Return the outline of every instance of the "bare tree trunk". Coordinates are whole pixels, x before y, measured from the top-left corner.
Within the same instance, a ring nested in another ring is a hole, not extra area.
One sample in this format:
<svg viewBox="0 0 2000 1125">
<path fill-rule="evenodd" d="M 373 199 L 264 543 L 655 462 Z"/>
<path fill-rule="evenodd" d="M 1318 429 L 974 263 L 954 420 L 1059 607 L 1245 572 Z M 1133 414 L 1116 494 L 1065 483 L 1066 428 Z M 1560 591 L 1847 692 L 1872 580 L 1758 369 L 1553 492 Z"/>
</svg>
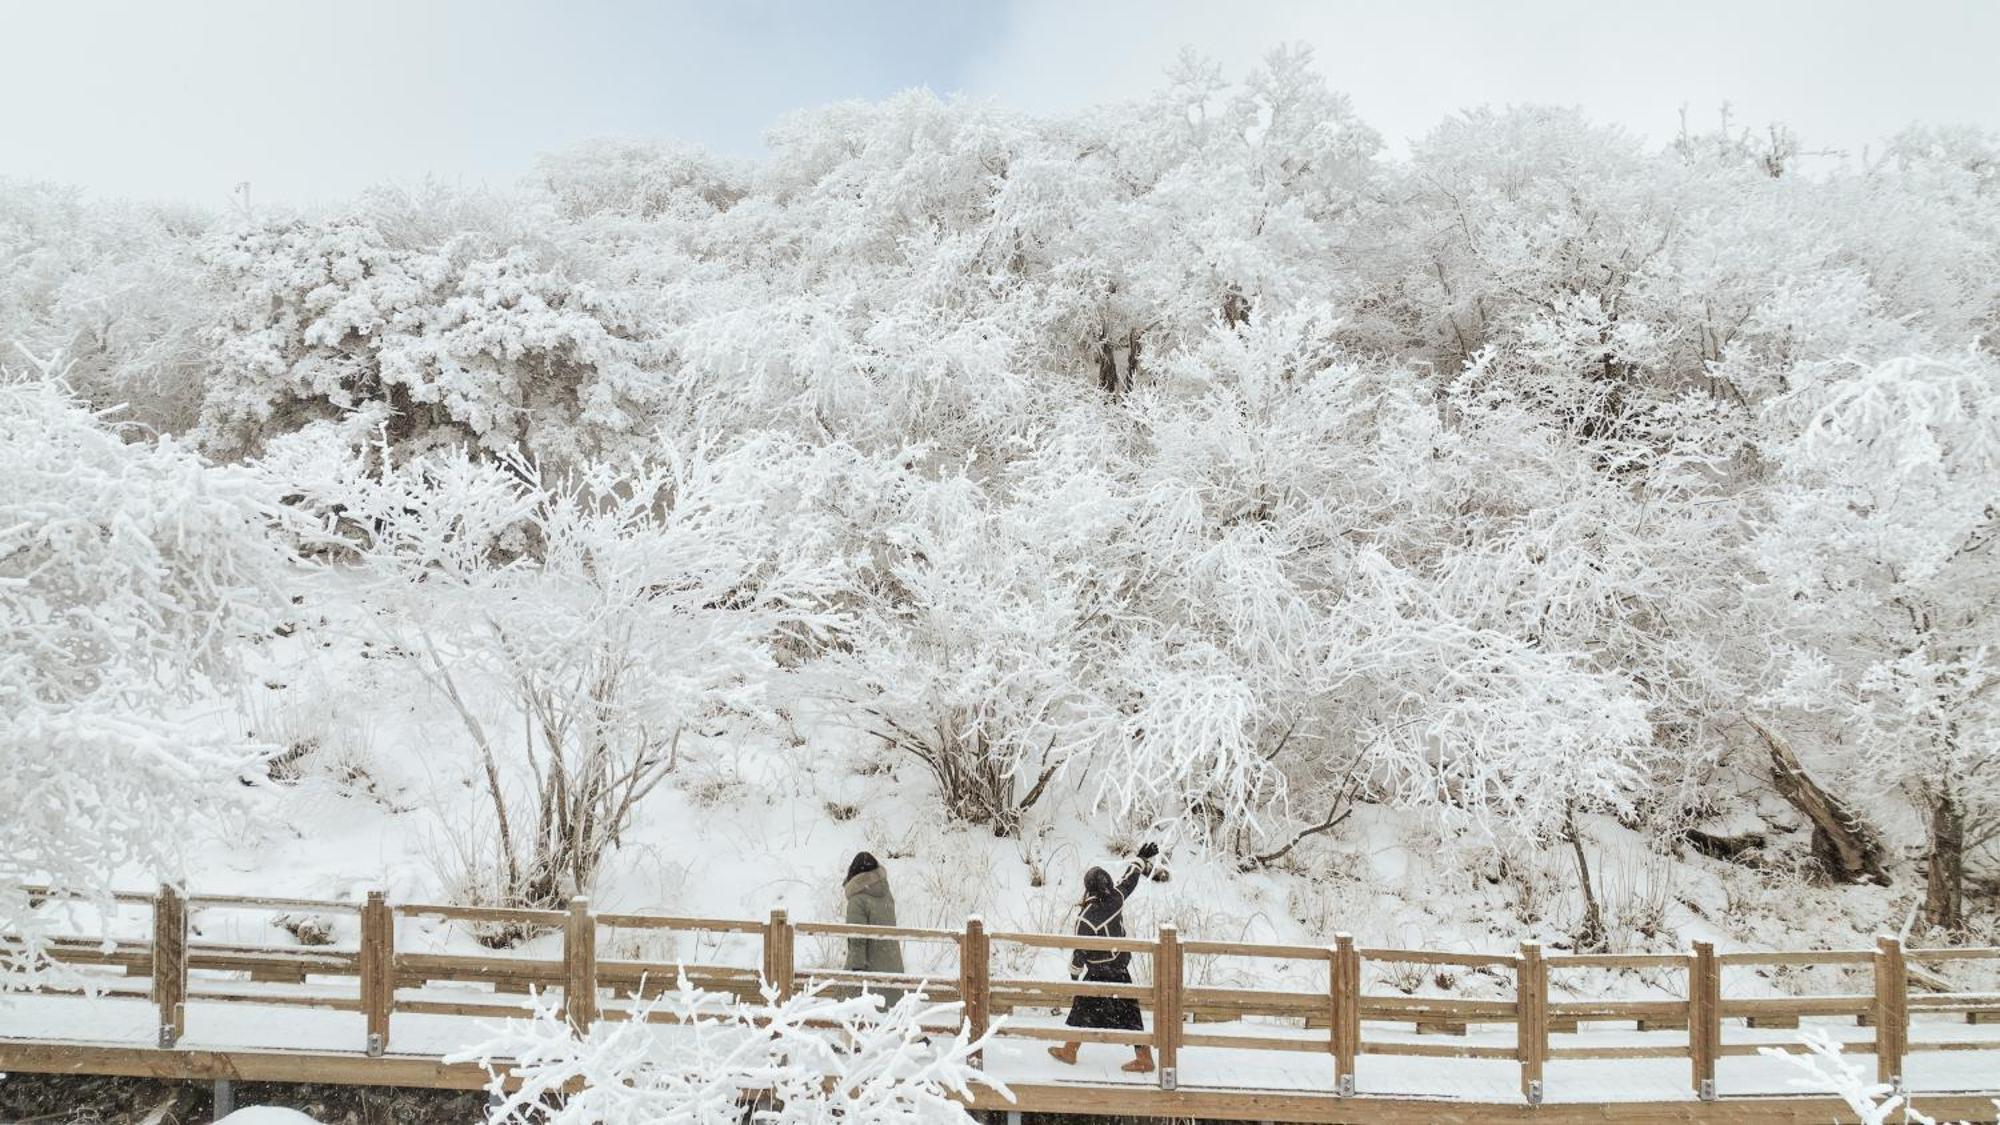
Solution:
<svg viewBox="0 0 2000 1125">
<path fill-rule="evenodd" d="M 1251 317 L 1251 308 L 1248 299 L 1239 291 L 1233 288 L 1224 295 L 1221 310 L 1225 324 L 1232 328 L 1249 324 Z"/>
<path fill-rule="evenodd" d="M 1886 886 L 1890 881 L 1883 864 L 1883 850 L 1872 828 L 1846 805 L 1812 780 L 1787 744 L 1755 719 L 1747 720 L 1768 748 L 1776 790 L 1814 824 L 1813 855 L 1830 877 L 1841 882 L 1873 881 Z"/>
<path fill-rule="evenodd" d="M 1582 844 L 1581 835 L 1574 818 L 1574 807 L 1570 806 L 1565 813 L 1565 830 L 1572 848 L 1584 904 L 1584 916 L 1582 928 L 1576 936 L 1576 946 L 1579 951 L 1601 951 L 1607 948 L 1608 934 L 1599 904 L 1595 896 L 1586 856 Z"/>
<path fill-rule="evenodd" d="M 1141 371 L 1142 335 L 1139 329 L 1133 328 L 1127 334 L 1128 353 L 1123 385 L 1128 390 L 1136 385 Z"/>
<path fill-rule="evenodd" d="M 1932 926 L 1954 931 L 1965 929 L 1963 902 L 1965 831 L 1963 812 L 1948 791 L 1939 794 L 1931 803 L 1930 842 L 1924 909 L 1925 920 Z"/>
<path fill-rule="evenodd" d="M 1108 329 L 1099 336 L 1097 364 L 1100 386 L 1107 393 L 1117 395 L 1123 390 L 1117 367 L 1116 355 Z"/>
</svg>

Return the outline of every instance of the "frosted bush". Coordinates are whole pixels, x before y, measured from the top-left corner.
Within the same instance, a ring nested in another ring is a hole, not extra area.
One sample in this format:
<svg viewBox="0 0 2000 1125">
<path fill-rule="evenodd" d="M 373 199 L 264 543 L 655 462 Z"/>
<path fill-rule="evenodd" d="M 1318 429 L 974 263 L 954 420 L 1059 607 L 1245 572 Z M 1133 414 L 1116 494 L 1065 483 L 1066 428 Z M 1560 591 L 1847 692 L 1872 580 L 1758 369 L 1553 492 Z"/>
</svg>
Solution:
<svg viewBox="0 0 2000 1125">
<path fill-rule="evenodd" d="M 133 866 L 161 878 L 177 877 L 178 855 L 197 827 L 222 816 L 240 800 L 239 774 L 257 767 L 260 749 L 174 719 L 175 710 L 235 673 L 243 646 L 284 620 L 283 551 L 267 525 L 279 517 L 271 495 L 248 472 L 213 467 L 172 438 L 127 442 L 106 419 L 86 411 L 52 378 L 0 377 L 0 618 L 0 860 L 0 927 L 26 936 L 29 944 L 2 954 L 12 966 L 33 965 L 42 929 L 21 884 L 47 881 L 61 895 L 103 896 L 116 872 Z"/>
<path fill-rule="evenodd" d="M 1012 1100 L 1004 1085 L 981 1071 L 971 1058 L 986 1042 L 971 1039 L 964 1028 L 924 1040 L 926 1025 L 958 1018 L 957 1005 L 933 1005 L 912 993 L 883 1013 L 879 996 L 834 1000 L 815 993 L 751 1004 L 696 989 L 682 977 L 679 988 L 633 1004 L 630 1019 L 597 1021 L 585 1036 L 572 1031 L 548 996 L 536 996 L 533 1017 L 508 1023 L 489 1040 L 446 1061 L 480 1061 L 495 1072 L 488 1121 L 496 1125 L 736 1125 L 755 1100 L 758 1120 L 775 1124 L 831 1121 L 959 1125 L 973 1120 L 960 1101 L 982 1085 Z"/>
<path fill-rule="evenodd" d="M 839 556 L 789 549 L 764 505 L 768 490 L 791 482 L 768 471 L 790 451 L 774 441 L 727 451 L 664 449 L 658 459 L 589 463 L 557 476 L 518 456 L 488 461 L 458 449 L 401 460 L 386 443 L 291 482 L 303 504 L 365 530 L 356 547 L 370 602 L 385 613 L 390 640 L 462 723 L 486 797 L 492 856 L 458 856 L 464 889 L 481 901 L 548 906 L 589 888 L 604 857 L 621 842 L 636 807 L 679 768 L 681 741 L 718 714 L 758 714 L 781 637 L 815 643 L 843 622 L 833 603 L 845 565 Z M 509 709 L 497 724 L 476 689 L 499 692 Z"/>
</svg>

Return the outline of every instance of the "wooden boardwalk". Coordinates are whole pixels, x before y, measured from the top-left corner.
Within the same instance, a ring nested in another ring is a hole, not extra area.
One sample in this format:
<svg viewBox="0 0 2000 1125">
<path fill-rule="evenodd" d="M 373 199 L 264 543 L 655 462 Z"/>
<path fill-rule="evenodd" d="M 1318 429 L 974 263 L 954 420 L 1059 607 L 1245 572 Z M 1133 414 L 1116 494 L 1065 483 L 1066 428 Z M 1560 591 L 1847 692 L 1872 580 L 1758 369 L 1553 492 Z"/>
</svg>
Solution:
<svg viewBox="0 0 2000 1125">
<path fill-rule="evenodd" d="M 1993 1120 L 2000 1089 L 2000 1033 L 2000 991 L 1952 991 L 1937 970 L 2000 962 L 2000 948 L 1907 949 L 1889 937 L 1869 949 L 1720 954 L 1705 942 L 1682 954 L 1548 954 L 1532 942 L 1504 954 L 1359 947 L 1344 934 L 1323 947 L 1184 940 L 1169 926 L 1150 938 L 1091 939 L 1090 947 L 1134 953 L 1140 984 L 1114 985 L 994 973 L 1079 944 L 1073 935 L 988 931 L 976 917 L 957 930 L 793 923 L 780 911 L 761 921 L 592 912 L 582 899 L 554 912 L 387 902 L 378 892 L 355 904 L 161 891 L 117 896 L 152 919 L 146 940 L 58 939 L 53 955 L 90 977 L 94 1001 L 57 991 L 0 1001 L 0 1070 L 463 1088 L 486 1085 L 482 1067 L 441 1062 L 439 1017 L 520 1017 L 528 989 L 549 990 L 576 1024 L 627 1018 L 630 999 L 670 988 L 681 971 L 702 988 L 752 997 L 767 984 L 785 996 L 811 987 L 920 986 L 938 1001 L 959 1003 L 974 1035 L 999 1022 L 992 1052 L 1041 1063 L 1014 1069 L 988 1062 L 1017 1095 L 1012 1105 L 983 1090 L 974 1109 L 1285 1121 L 1830 1121 L 1849 1117 L 1831 1098 L 1772 1096 L 1768 1088 L 1732 1088 L 1731 1074 L 1800 1020 L 1844 1021 L 1849 1055 L 1872 1055 L 1879 1079 L 1896 1083 L 1914 1067 L 1949 1062 L 1940 1086 L 1917 1082 L 1920 1108 L 1942 1119 Z M 352 915 L 349 944 L 285 948 L 190 939 L 190 915 L 236 912 Z M 945 948 L 943 978 L 855 973 L 800 965 L 799 939 L 832 944 L 849 937 L 882 937 Z M 560 935 L 559 957 L 407 949 L 423 924 L 526 927 Z M 1153 1048 L 1161 1068 L 1142 1085 L 1108 1070 L 1067 1073 L 1041 1056 L 1040 1046 L 1065 1040 Z M 193 1042 L 190 1008 L 214 1020 L 265 1009 L 289 1012 L 285 1025 L 321 1029 L 272 1042 Z M 1131 997 L 1148 1015 L 1143 1033 L 1064 1029 L 1050 1014 L 1078 995 Z M 1478 974 L 1510 993 L 1478 999 L 1369 991 L 1371 968 L 1431 976 Z M 1724 990 L 1731 971 L 1793 972 L 1824 967 L 1843 983 L 1837 993 L 1748 997 Z M 1632 970 L 1654 976 L 1648 998 L 1563 1000 L 1550 984 L 1570 973 Z M 635 937 L 698 934 L 709 950 L 755 953 L 756 965 L 632 959 Z M 1189 966 L 1262 962 L 1310 972 L 1313 988 L 1223 988 Z M 94 1023 L 65 1024 L 57 1015 L 121 1002 L 146 1036 L 111 1036 Z M 1437 1077 L 1470 1066 L 1485 1081 L 1459 1087 Z M 1680 995 L 1661 998 L 1657 982 L 1676 981 Z M 1457 1100 L 1425 1096 L 1460 1089 Z"/>
</svg>

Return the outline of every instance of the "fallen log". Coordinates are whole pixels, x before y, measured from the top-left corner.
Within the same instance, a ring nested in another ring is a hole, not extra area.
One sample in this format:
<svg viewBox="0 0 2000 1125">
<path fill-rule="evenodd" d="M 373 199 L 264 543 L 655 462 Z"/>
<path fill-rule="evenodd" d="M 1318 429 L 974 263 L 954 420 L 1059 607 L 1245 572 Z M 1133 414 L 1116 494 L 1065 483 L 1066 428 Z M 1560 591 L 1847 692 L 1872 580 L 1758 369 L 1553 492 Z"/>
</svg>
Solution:
<svg viewBox="0 0 2000 1125">
<path fill-rule="evenodd" d="M 1747 720 L 1765 744 L 1771 761 L 1774 786 L 1781 795 L 1813 823 L 1812 855 L 1829 877 L 1845 883 L 1874 882 L 1887 886 L 1890 880 L 1883 863 L 1883 850 L 1873 830 L 1846 804 L 1819 786 L 1807 773 L 1790 746 L 1753 717 Z"/>
</svg>

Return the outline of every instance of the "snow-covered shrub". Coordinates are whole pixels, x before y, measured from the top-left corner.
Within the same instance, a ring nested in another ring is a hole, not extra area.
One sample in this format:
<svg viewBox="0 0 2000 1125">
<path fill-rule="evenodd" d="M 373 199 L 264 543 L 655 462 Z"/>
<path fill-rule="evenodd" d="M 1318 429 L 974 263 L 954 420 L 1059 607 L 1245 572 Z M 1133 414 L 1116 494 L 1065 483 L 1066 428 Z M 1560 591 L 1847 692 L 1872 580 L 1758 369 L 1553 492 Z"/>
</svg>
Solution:
<svg viewBox="0 0 2000 1125">
<path fill-rule="evenodd" d="M 399 459 L 386 443 L 288 485 L 305 504 L 367 530 L 357 550 L 368 590 L 399 650 L 459 719 L 474 751 L 492 816 L 487 886 L 470 890 L 488 901 L 547 905 L 588 889 L 602 857 L 620 840 L 636 806 L 676 768 L 683 731 L 722 711 L 756 714 L 781 640 L 813 641 L 841 624 L 829 605 L 842 584 L 841 559 L 792 549 L 763 502 L 774 482 L 793 483 L 776 467 L 789 456 L 781 443 L 750 443 L 729 451 L 663 449 L 658 459 L 584 463 L 557 477 L 518 457 L 476 458 L 459 449 Z M 480 706 L 487 693 L 505 698 L 507 710 L 497 717 Z"/>
<path fill-rule="evenodd" d="M 1057 771 L 1096 741 L 1107 717 L 1092 692 L 1094 643 L 1104 632 L 1093 618 L 1100 598 L 1081 573 L 1067 572 L 1009 511 L 993 511 L 971 480 L 959 477 L 928 485 L 886 537 L 889 556 L 842 659 L 844 688 L 863 728 L 928 768 L 949 814 L 1009 836 L 1019 829 L 1022 815 L 1044 798 Z"/>
<path fill-rule="evenodd" d="M 132 864 L 169 878 L 187 833 L 234 802 L 238 775 L 260 757 L 251 746 L 175 720 L 174 709 L 233 672 L 246 638 L 269 632 L 290 606 L 281 592 L 285 554 L 269 524 L 279 516 L 272 494 L 246 471 L 214 468 L 172 438 L 126 442 L 109 421 L 83 408 L 52 378 L 6 378 L 0 386 L 0 736 L 0 928 L 38 937 L 21 883 L 48 882 L 62 895 L 102 895 L 119 869 Z"/>
<path fill-rule="evenodd" d="M 123 406 L 117 417 L 134 432 L 186 432 L 194 424 L 211 358 L 204 332 L 222 302 L 216 291 L 200 282 L 199 247 L 212 220 L 192 208 L 88 199 L 79 191 L 43 183 L 10 181 L 0 176 L 0 346 L 14 359 L 15 346 L 37 355 L 64 357 L 65 380 L 80 400 L 99 410 Z"/>
<path fill-rule="evenodd" d="M 986 1044 L 969 1038 L 966 1028 L 924 1041 L 924 1026 L 958 1018 L 957 1005 L 935 1005 L 912 993 L 883 1013 L 879 996 L 834 1000 L 814 992 L 752 1005 L 697 989 L 682 978 L 678 989 L 633 1003 L 629 1019 L 598 1021 L 581 1037 L 562 1019 L 554 1001 L 538 995 L 531 1019 L 509 1022 L 494 1038 L 447 1061 L 480 1061 L 494 1071 L 492 1125 L 716 1125 L 741 1121 L 754 1101 L 757 1121 L 775 1124 L 841 1121 L 865 1125 L 962 1125 L 973 1120 L 960 1101 L 982 1085 L 1011 1098 L 1003 1084 L 979 1070 L 971 1056 Z"/>
<path fill-rule="evenodd" d="M 218 360 L 202 407 L 200 433 L 206 447 L 224 453 L 259 450 L 271 438 L 317 420 L 340 420 L 356 438 L 386 426 L 398 444 L 423 446 L 465 442 L 496 453 L 518 448 L 565 460 L 615 449 L 620 439 L 643 432 L 655 383 L 642 369 L 653 352 L 625 295 L 594 281 L 551 239 L 512 226 L 501 216 L 505 204 L 432 194 L 414 198 L 380 191 L 356 212 L 311 220 L 266 220 L 219 233 L 207 251 L 220 286 L 233 295 L 225 317 L 212 331 Z"/>
</svg>

